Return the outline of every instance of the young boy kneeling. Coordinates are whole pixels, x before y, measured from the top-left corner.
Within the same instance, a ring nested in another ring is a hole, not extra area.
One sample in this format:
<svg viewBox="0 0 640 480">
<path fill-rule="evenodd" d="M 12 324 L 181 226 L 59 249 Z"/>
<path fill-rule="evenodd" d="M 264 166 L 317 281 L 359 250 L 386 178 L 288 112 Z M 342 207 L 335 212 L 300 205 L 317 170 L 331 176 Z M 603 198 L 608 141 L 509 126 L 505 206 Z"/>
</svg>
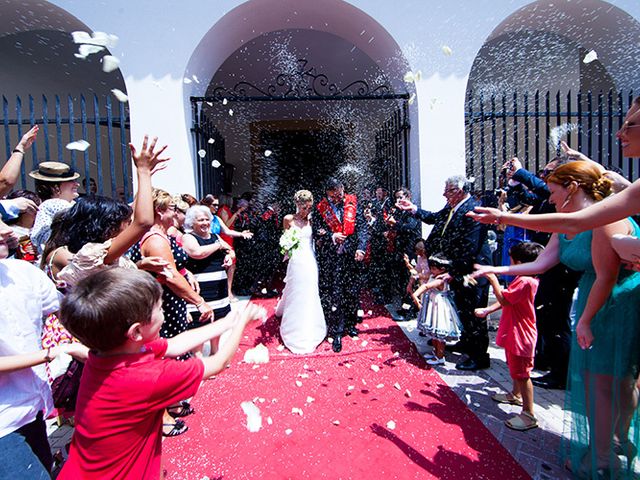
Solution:
<svg viewBox="0 0 640 480">
<path fill-rule="evenodd" d="M 141 271 L 122 269 L 109 269 L 89 277 L 78 283 L 62 303 L 60 313 L 64 326 L 92 350 L 85 365 L 78 396 L 73 439 L 68 459 L 58 479 L 118 478 L 158 479 L 161 472 L 162 421 L 164 409 L 195 394 L 203 380 L 222 371 L 237 350 L 245 325 L 265 313 L 261 308 L 251 305 L 241 313 L 167 339 L 158 337 L 164 319 L 161 307 L 161 287 L 151 275 Z M 182 362 L 166 358 L 180 356 L 230 328 L 231 332 L 227 341 L 215 355 L 205 358 L 193 358 Z"/>
<path fill-rule="evenodd" d="M 506 425 L 511 429 L 524 431 L 538 426 L 533 409 L 533 386 L 529 375 L 533 368 L 537 335 L 534 300 L 538 285 L 538 279 L 528 276 L 518 276 L 503 290 L 496 276 L 490 273 L 485 275 L 491 285 L 498 302 L 486 308 L 480 308 L 475 311 L 476 316 L 485 318 L 488 314 L 503 308 L 495 344 L 504 348 L 511 378 L 513 382 L 512 392 L 505 394 L 497 394 L 492 397 L 496 402 L 517 405 L 522 405 L 522 413 L 505 421 Z M 543 249 L 542 245 L 532 242 L 522 242 L 511 247 L 509 253 L 512 265 L 533 262 Z"/>
</svg>

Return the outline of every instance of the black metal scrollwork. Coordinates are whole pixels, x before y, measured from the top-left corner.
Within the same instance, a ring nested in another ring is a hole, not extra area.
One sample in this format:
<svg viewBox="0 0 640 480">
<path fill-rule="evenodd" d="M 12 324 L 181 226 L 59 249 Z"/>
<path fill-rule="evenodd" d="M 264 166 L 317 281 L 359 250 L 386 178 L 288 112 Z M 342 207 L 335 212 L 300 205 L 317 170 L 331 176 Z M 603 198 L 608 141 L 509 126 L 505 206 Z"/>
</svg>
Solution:
<svg viewBox="0 0 640 480">
<path fill-rule="evenodd" d="M 317 72 L 316 67 L 309 67 L 307 59 L 299 59 L 297 71 L 293 73 L 280 73 L 275 80 L 275 84 L 261 87 L 246 81 L 239 82 L 232 88 L 221 86 L 214 88 L 212 95 L 213 99 L 244 100 L 248 99 L 261 100 L 270 100 L 317 98 L 344 98 L 357 97 L 386 98 L 394 95 L 390 86 L 386 84 L 371 86 L 364 80 L 356 80 L 343 87 L 331 82 L 327 76 Z"/>
</svg>

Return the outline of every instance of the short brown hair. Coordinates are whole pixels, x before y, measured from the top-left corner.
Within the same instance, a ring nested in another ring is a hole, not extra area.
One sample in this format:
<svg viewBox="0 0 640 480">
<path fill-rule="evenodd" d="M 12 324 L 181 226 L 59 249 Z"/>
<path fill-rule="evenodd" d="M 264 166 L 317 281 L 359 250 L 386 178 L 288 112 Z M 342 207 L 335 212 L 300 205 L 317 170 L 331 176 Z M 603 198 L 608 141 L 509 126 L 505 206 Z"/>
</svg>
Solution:
<svg viewBox="0 0 640 480">
<path fill-rule="evenodd" d="M 119 268 L 110 268 L 87 277 L 76 284 L 71 291 L 61 302 L 60 319 L 63 325 L 87 347 L 100 351 L 112 350 L 124 344 L 127 332 L 132 324 L 137 323 L 146 324 L 150 321 L 153 310 L 161 297 L 162 291 L 158 282 L 148 273 L 138 270 Z"/>
</svg>

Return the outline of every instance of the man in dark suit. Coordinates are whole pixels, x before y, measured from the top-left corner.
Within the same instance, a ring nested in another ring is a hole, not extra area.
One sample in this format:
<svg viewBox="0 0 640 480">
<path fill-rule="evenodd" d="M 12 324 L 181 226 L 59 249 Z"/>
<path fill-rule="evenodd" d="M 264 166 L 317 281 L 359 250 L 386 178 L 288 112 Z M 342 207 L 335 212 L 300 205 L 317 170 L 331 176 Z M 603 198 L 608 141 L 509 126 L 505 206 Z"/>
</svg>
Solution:
<svg viewBox="0 0 640 480">
<path fill-rule="evenodd" d="M 431 212 L 420 209 L 409 200 L 401 200 L 397 202 L 398 207 L 410 211 L 421 221 L 434 226 L 425 243 L 426 252 L 428 256 L 439 253 L 445 256 L 451 263 L 448 273 L 450 280 L 450 285 L 463 327 L 462 339 L 455 346 L 457 350 L 466 353 L 467 357 L 457 364 L 456 368 L 463 370 L 475 370 L 489 367 L 490 363 L 487 351 L 489 342 L 486 319 L 475 317 L 474 309 L 488 305 L 488 284 L 484 280 L 475 285 L 465 282 L 465 276 L 472 273 L 474 263 L 491 263 L 491 254 L 486 241 L 486 229 L 465 215 L 479 204 L 469 193 L 471 185 L 464 176 L 453 176 L 446 180 L 443 194 L 448 204 L 439 212 Z"/>
<path fill-rule="evenodd" d="M 328 327 L 328 335 L 333 338 L 333 350 L 338 353 L 342 348 L 341 340 L 343 335 L 358 336 L 356 328 L 362 272 L 361 263 L 365 255 L 368 239 L 367 225 L 363 213 L 363 209 L 359 206 L 355 195 L 345 194 L 343 184 L 338 179 L 330 179 L 326 186 L 326 197 L 320 200 L 312 217 L 313 231 L 316 247 L 316 256 L 319 268 L 319 284 L 321 301 Z"/>
</svg>

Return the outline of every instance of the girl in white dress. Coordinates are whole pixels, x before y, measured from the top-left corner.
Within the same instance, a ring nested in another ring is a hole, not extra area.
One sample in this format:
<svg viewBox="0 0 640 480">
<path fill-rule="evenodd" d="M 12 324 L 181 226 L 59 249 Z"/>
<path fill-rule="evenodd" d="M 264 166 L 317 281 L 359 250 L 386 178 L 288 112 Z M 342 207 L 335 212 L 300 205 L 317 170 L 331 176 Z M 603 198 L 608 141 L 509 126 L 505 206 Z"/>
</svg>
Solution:
<svg viewBox="0 0 640 480">
<path fill-rule="evenodd" d="M 450 262 L 446 259 L 439 255 L 433 255 L 428 260 L 431 275 L 428 281 L 420 286 L 412 296 L 414 302 L 420 310 L 418 316 L 417 325 L 420 332 L 431 338 L 434 349 L 434 355 L 426 356 L 427 364 L 432 365 L 444 365 L 445 342 L 459 339 L 461 332 L 461 323 L 447 282 L 437 277 L 446 273 Z"/>
<path fill-rule="evenodd" d="M 301 354 L 311 353 L 325 338 L 327 331 L 324 315 L 320 300 L 318 282 L 318 268 L 313 248 L 312 227 L 310 221 L 310 215 L 313 205 L 312 193 L 304 189 L 295 193 L 296 214 L 285 216 L 283 222 L 284 230 L 295 229 L 299 240 L 299 245 L 288 253 L 289 258 L 283 294 L 276 308 L 276 315 L 282 317 L 280 328 L 280 334 L 283 342 L 288 349 L 294 353 Z"/>
</svg>

